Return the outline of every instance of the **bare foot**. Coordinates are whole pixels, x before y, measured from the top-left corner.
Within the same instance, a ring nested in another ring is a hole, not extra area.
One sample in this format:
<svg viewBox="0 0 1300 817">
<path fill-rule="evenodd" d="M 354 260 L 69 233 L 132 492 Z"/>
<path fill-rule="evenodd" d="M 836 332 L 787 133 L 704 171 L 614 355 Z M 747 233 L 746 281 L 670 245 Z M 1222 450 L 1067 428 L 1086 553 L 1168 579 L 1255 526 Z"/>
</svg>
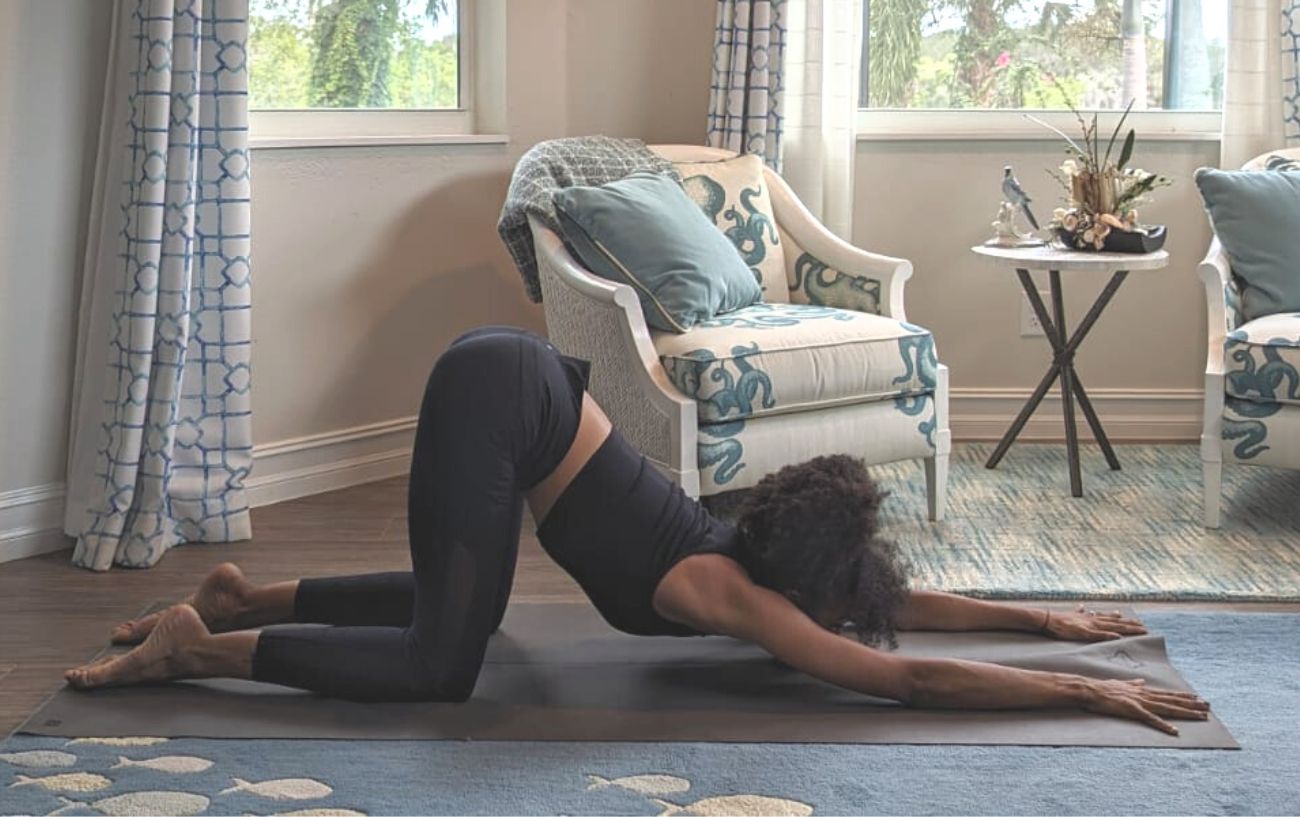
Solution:
<svg viewBox="0 0 1300 817">
<path fill-rule="evenodd" d="M 187 604 L 179 604 L 162 613 L 145 641 L 129 653 L 68 670 L 64 678 L 73 688 L 82 689 L 166 680 L 194 676 L 199 669 L 190 652 L 211 636 L 195 608 Z"/>
<path fill-rule="evenodd" d="M 214 568 L 205 578 L 195 593 L 183 602 L 196 610 L 210 633 L 216 633 L 239 629 L 241 615 L 245 612 L 247 596 L 254 587 L 234 563 L 223 563 Z M 152 631 L 164 613 L 160 612 L 116 625 L 111 634 L 111 642 L 115 644 L 136 644 L 144 640 Z"/>
</svg>

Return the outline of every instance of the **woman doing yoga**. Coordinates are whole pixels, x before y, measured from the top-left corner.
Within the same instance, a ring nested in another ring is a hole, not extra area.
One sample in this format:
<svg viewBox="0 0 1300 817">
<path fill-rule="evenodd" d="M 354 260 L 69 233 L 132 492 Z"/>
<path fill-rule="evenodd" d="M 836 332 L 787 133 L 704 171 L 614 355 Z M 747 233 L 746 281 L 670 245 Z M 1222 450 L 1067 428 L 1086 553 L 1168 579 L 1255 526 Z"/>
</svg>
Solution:
<svg viewBox="0 0 1300 817">
<path fill-rule="evenodd" d="M 1194 694 L 1148 688 L 1139 681 L 1105 680 L 960 660 L 905 657 L 875 646 L 893 646 L 896 629 L 1023 630 L 1071 640 L 1093 641 L 1146 632 L 1140 623 L 1115 613 L 1050 612 L 934 592 L 910 591 L 894 545 L 876 536 L 876 510 L 883 497 L 859 461 L 845 456 L 820 457 L 766 477 L 745 499 L 736 526 L 716 519 L 652 466 L 619 434 L 585 390 L 586 363 L 560 355 L 546 340 L 520 330 L 490 327 L 461 336 L 436 363 L 423 396 L 410 473 L 408 513 L 412 571 L 254 585 L 232 564 L 216 567 L 188 602 L 115 628 L 113 641 L 141 644 L 126 655 L 70 670 L 66 679 L 78 689 L 198 676 L 250 678 L 352 699 L 465 701 L 474 689 L 489 637 L 500 623 L 512 584 L 524 497 L 529 501 L 543 548 L 574 577 L 609 624 L 628 633 L 650 635 L 721 634 L 753 642 L 787 665 L 844 688 L 917 706 L 955 708 L 1072 708 L 1133 719 L 1175 735 L 1174 719 L 1206 719 L 1209 705 Z M 247 629 L 286 622 L 334 625 L 276 627 L 260 632 Z"/>
</svg>

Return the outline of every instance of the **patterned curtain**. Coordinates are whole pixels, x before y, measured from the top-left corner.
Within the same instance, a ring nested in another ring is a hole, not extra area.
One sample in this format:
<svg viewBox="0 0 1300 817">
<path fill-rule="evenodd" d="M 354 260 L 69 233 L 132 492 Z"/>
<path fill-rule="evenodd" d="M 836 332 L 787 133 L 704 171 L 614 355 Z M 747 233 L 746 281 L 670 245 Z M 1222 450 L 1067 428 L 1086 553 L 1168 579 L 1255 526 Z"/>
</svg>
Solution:
<svg viewBox="0 0 1300 817">
<path fill-rule="evenodd" d="M 1300 0 L 1230 0 L 1228 42 L 1225 71 L 1221 155 L 1221 167 L 1237 168 L 1253 157 L 1267 151 L 1300 144 Z"/>
<path fill-rule="evenodd" d="M 1284 101 L 1283 114 L 1283 137 L 1288 148 L 1300 145 L 1300 0 L 1282 0 L 1281 30 L 1282 92 Z"/>
<path fill-rule="evenodd" d="M 92 569 L 151 566 L 172 546 L 182 542 L 239 540 L 252 536 L 243 482 L 251 467 L 249 199 L 246 50 L 248 0 L 117 0 L 83 281 L 69 457 L 66 532 L 77 539 L 73 563 Z"/>
<path fill-rule="evenodd" d="M 780 169 L 782 122 L 781 103 L 784 42 L 783 0 L 717 0 L 714 53 L 708 121 L 707 144 L 741 153 L 753 153 L 761 156 L 766 164 L 774 169 Z"/>
</svg>

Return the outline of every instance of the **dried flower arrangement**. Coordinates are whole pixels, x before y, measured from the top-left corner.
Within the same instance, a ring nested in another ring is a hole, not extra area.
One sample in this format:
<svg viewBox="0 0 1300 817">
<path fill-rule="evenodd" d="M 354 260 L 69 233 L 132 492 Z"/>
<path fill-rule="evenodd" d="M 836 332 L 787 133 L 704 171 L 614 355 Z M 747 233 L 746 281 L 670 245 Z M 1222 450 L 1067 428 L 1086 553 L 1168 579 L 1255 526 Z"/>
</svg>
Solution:
<svg viewBox="0 0 1300 817">
<path fill-rule="evenodd" d="M 1131 251 L 1148 251 L 1155 248 L 1151 239 L 1158 237 L 1163 244 L 1164 228 L 1141 225 L 1138 220 L 1137 206 L 1149 201 L 1151 192 L 1172 182 L 1166 177 L 1140 169 L 1128 167 L 1136 142 L 1136 131 L 1130 127 L 1116 155 L 1115 146 L 1132 107 L 1130 102 L 1103 148 L 1098 135 L 1098 115 L 1094 112 L 1090 121 L 1071 106 L 1082 130 L 1082 145 L 1057 128 L 1027 113 L 1027 118 L 1055 132 L 1065 140 L 1067 157 L 1057 172 L 1048 172 L 1066 191 L 1069 206 L 1055 209 L 1051 226 L 1063 244 L 1071 248 L 1085 250 L 1124 249 Z M 1131 235 L 1136 241 L 1120 241 L 1124 235 Z"/>
</svg>

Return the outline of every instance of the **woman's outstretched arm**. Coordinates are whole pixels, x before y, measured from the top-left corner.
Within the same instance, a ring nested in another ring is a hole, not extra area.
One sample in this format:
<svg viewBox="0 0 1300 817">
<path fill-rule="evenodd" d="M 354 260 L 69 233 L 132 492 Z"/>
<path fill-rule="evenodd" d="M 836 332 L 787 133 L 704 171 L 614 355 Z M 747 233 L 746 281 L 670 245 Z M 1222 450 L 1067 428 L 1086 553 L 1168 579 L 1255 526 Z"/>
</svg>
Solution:
<svg viewBox="0 0 1300 817">
<path fill-rule="evenodd" d="M 1178 730 L 1167 719 L 1205 719 L 1209 705 L 1193 694 L 1147 688 L 1142 682 L 1102 680 L 1069 674 L 1034 671 L 964 660 L 911 658 L 877 650 L 824 629 L 782 595 L 753 584 L 738 565 L 725 557 L 708 555 L 682 561 L 663 581 L 654 601 L 660 613 L 697 629 L 739 638 L 759 645 L 782 662 L 822 680 L 858 692 L 919 707 L 973 709 L 1077 709 L 1135 720 L 1176 736 Z"/>
<path fill-rule="evenodd" d="M 1074 612 L 1058 611 L 991 602 L 943 592 L 913 590 L 899 614 L 898 627 L 902 630 L 940 630 L 944 631 L 1011 630 L 1040 633 L 1064 640 L 1087 641 L 1113 640 L 1128 635 L 1146 634 L 1146 628 L 1137 620 L 1126 617 L 1118 612 L 1090 612 L 1081 606 Z"/>
</svg>

